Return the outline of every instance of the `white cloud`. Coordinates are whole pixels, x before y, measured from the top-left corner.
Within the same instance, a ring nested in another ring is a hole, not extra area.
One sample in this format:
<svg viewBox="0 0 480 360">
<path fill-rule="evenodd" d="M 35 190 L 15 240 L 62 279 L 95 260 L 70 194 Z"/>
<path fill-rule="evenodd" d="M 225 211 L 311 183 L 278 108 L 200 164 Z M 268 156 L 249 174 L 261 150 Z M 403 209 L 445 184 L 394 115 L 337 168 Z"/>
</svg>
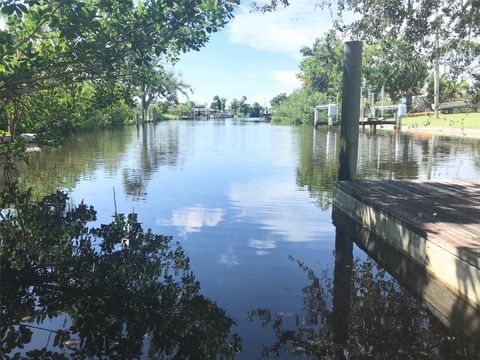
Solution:
<svg viewBox="0 0 480 360">
<path fill-rule="evenodd" d="M 298 71 L 284 70 L 277 70 L 271 72 L 273 79 L 277 81 L 279 85 L 278 92 L 283 92 L 290 93 L 297 88 L 301 87 L 301 81 L 297 78 Z"/>
<path fill-rule="evenodd" d="M 278 70 L 276 71 L 272 71 L 272 75 L 275 80 L 284 85 L 291 86 L 299 86 L 301 85 L 301 81 L 297 78 L 298 71 L 282 70 Z"/>
<path fill-rule="evenodd" d="M 193 207 L 183 208 L 177 209 L 173 211 L 171 220 L 169 219 L 157 219 L 156 223 L 161 226 L 172 225 L 182 228 L 183 233 L 199 232 L 204 227 L 212 227 L 217 226 L 222 219 L 224 214 L 224 210 L 219 208 L 209 208 L 202 206 L 195 206 Z"/>
<path fill-rule="evenodd" d="M 194 93 L 189 95 L 187 98 L 184 94 L 179 94 L 179 102 L 183 103 L 189 100 L 193 101 L 197 104 L 201 104 L 200 105 L 206 104 L 208 106 L 210 105 L 213 99 L 213 96 L 207 96 L 199 94 L 196 93 L 194 88 Z"/>
<path fill-rule="evenodd" d="M 279 8 L 275 11 L 270 13 L 252 12 L 249 6 L 240 6 L 239 10 L 235 17 L 228 27 L 228 32 L 230 40 L 235 43 L 249 46 L 261 50 L 265 50 L 273 52 L 290 54 L 295 56 L 299 56 L 299 51 L 302 46 L 308 46 L 312 44 L 315 38 L 319 37 L 330 28 L 332 24 L 330 16 L 328 12 L 315 7 L 315 2 L 308 0 L 293 0 L 291 5 L 285 8 Z"/>
<path fill-rule="evenodd" d="M 261 95 L 249 95 L 247 99 L 249 103 L 257 102 L 263 106 L 269 106 L 269 102 L 272 98 L 280 93 L 285 93 L 289 94 L 295 90 L 301 87 L 301 82 L 296 75 L 299 72 L 296 70 L 276 70 L 267 72 L 267 76 L 274 81 L 271 86 L 269 92 L 266 92 Z"/>
</svg>

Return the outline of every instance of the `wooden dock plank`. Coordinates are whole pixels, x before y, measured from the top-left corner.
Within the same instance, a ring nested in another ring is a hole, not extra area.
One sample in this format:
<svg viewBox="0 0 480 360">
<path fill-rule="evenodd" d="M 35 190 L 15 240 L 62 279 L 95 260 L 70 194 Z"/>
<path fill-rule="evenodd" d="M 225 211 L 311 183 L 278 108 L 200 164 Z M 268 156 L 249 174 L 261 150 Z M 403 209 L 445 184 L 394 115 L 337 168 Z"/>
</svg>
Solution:
<svg viewBox="0 0 480 360">
<path fill-rule="evenodd" d="M 417 234 L 441 241 L 445 240 L 450 244 L 474 252 L 480 256 L 480 183 L 464 182 L 453 184 L 441 182 L 424 183 L 417 181 L 374 181 L 340 182 L 337 187 L 355 198 L 383 213 L 393 216 Z"/>
<path fill-rule="evenodd" d="M 354 197 L 380 211 L 393 217 L 402 223 L 410 230 L 443 246 L 452 246 L 463 253 L 468 252 L 467 257 L 471 258 L 473 253 L 474 257 L 480 256 L 479 232 L 480 228 L 478 222 L 480 218 L 479 214 L 471 211 L 474 206 L 469 206 L 469 211 L 465 211 L 464 207 L 457 209 L 445 209 L 446 204 L 452 201 L 449 197 L 440 201 L 441 197 L 436 193 L 426 193 L 421 184 L 408 184 L 408 182 L 382 182 L 382 184 L 376 183 L 361 191 L 362 187 L 354 189 Z M 418 187 L 411 191 L 409 185 Z M 401 183 L 402 187 L 397 186 Z"/>
<path fill-rule="evenodd" d="M 381 180 L 373 181 L 337 182 L 335 191 L 334 205 L 367 228 L 375 232 L 423 266 L 430 272 L 435 274 L 451 288 L 474 303 L 480 306 L 480 182 L 470 181 L 458 181 L 454 182 L 438 181 L 429 182 L 414 181 Z"/>
<path fill-rule="evenodd" d="M 436 187 L 430 191 L 426 191 L 425 184 L 421 183 L 402 182 L 402 187 L 403 197 L 397 205 L 404 210 L 402 220 L 410 221 L 413 225 L 412 228 L 421 228 L 425 233 L 436 234 L 440 233 L 445 237 L 453 232 L 454 237 L 453 242 L 457 242 L 457 239 L 463 239 L 465 244 L 472 236 L 476 237 L 480 235 L 480 227 L 477 225 L 478 219 L 473 213 L 463 211 L 463 205 L 461 209 L 450 206 L 451 198 L 442 193 Z M 399 188 L 388 186 L 393 184 L 387 183 L 384 195 L 387 200 L 389 196 L 388 190 L 391 193 L 399 192 Z M 468 207 L 475 208 L 476 204 L 473 203 Z M 457 225 L 452 227 L 452 220 Z M 470 224 L 476 224 L 470 228 Z M 461 237 L 457 236 L 460 234 L 464 235 Z M 399 210 L 394 209 L 395 213 Z M 474 242 L 473 245 L 479 245 Z"/>
</svg>

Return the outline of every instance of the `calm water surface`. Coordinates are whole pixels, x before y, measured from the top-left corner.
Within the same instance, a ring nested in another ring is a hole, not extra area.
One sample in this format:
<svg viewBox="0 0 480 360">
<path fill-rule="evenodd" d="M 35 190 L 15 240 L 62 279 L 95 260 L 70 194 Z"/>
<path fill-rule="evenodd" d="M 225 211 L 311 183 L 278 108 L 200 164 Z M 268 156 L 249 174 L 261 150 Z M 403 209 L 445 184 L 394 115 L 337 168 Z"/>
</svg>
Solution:
<svg viewBox="0 0 480 360">
<path fill-rule="evenodd" d="M 115 204 L 119 212 L 136 212 L 142 225 L 159 234 L 171 235 L 184 249 L 203 295 L 218 305 L 236 324 L 228 330 L 241 338 L 242 350 L 235 358 L 252 359 L 277 355 L 283 358 L 305 357 L 346 358 L 474 358 L 474 353 L 458 334 L 450 332 L 413 297 L 379 268 L 358 248 L 354 248 L 353 286 L 354 298 L 359 301 L 351 308 L 349 349 L 339 352 L 333 342 L 332 305 L 335 238 L 336 232 L 331 220 L 332 187 L 336 179 L 339 138 L 338 132 L 314 131 L 310 126 L 293 127 L 228 120 L 203 122 L 166 122 L 148 126 L 80 135 L 67 140 L 63 147 L 31 155 L 30 166 L 21 168 L 21 182 L 32 187 L 35 195 L 40 196 L 59 188 L 67 190 L 76 205 L 82 201 L 97 209 L 97 224 L 110 222 Z M 480 177 L 480 140 L 386 133 L 360 135 L 359 172 L 360 178 L 407 179 L 467 179 Z M 37 348 L 59 349 L 47 330 L 34 329 L 32 339 L 23 349 L 12 349 L 10 354 Z M 75 314 L 56 314 L 42 321 L 24 323 L 54 330 L 69 329 Z M 149 340 L 146 336 L 144 357 L 148 357 Z M 72 338 L 83 337 L 74 331 Z M 68 355 L 68 346 L 60 350 Z"/>
</svg>

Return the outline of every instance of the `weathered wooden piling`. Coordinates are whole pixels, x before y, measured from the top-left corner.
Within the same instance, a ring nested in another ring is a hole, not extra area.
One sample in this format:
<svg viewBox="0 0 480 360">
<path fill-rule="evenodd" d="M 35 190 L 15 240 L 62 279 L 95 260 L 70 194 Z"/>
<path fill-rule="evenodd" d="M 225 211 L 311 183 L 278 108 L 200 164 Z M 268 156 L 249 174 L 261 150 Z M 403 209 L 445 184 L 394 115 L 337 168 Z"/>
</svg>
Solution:
<svg viewBox="0 0 480 360">
<path fill-rule="evenodd" d="M 350 311 L 351 301 L 353 269 L 353 242 L 346 232 L 338 228 L 336 232 L 335 249 L 335 260 L 333 292 L 333 306 L 332 317 L 334 340 L 336 343 L 343 344 L 348 340 L 348 323 Z"/>
<path fill-rule="evenodd" d="M 358 148 L 359 129 L 360 107 L 361 78 L 362 64 L 362 41 L 349 41 L 345 43 L 344 52 L 343 79 L 342 104 L 341 136 L 340 141 L 340 154 L 339 158 L 340 162 L 338 177 L 339 180 L 354 180 L 356 175 Z"/>
</svg>

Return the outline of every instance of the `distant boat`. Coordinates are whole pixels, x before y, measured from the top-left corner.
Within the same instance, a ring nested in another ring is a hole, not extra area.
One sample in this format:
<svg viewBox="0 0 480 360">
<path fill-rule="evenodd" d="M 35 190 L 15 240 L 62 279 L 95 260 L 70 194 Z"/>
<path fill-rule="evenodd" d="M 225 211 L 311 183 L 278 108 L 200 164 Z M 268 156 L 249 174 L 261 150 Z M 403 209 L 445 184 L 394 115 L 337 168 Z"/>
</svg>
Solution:
<svg viewBox="0 0 480 360">
<path fill-rule="evenodd" d="M 267 121 L 262 117 L 249 117 L 247 118 L 241 118 L 237 119 L 243 122 L 263 123 Z"/>
<path fill-rule="evenodd" d="M 231 113 L 227 112 L 221 112 L 217 113 L 212 113 L 212 117 L 216 119 L 222 119 L 229 118 L 233 118 L 233 115 Z"/>
</svg>

